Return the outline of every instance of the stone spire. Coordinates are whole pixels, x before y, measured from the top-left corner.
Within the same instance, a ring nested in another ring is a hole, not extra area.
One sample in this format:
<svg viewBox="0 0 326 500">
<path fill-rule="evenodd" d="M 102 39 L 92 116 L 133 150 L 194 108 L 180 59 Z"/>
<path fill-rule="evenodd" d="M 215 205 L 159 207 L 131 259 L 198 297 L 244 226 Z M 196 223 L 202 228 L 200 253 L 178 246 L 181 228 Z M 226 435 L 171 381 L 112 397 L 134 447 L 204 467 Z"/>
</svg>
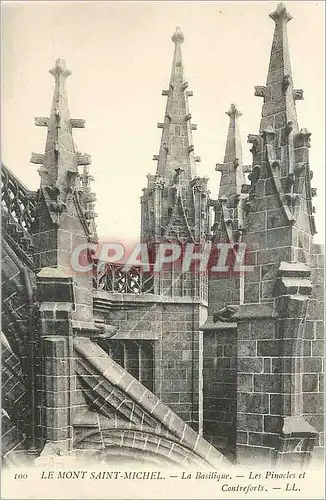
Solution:
<svg viewBox="0 0 326 500">
<path fill-rule="evenodd" d="M 158 128 L 163 129 L 159 153 L 152 158 L 158 162 L 155 174 L 148 174 L 146 187 L 141 198 L 142 208 L 141 237 L 143 242 L 151 242 L 156 244 L 162 241 L 195 242 L 201 242 L 205 240 L 209 231 L 208 202 L 209 193 L 207 187 L 208 178 L 201 178 L 196 175 L 196 162 L 201 160 L 195 156 L 192 138 L 192 130 L 196 130 L 196 125 L 191 125 L 191 115 L 188 108 L 188 97 L 194 95 L 187 90 L 188 84 L 185 80 L 181 49 L 184 37 L 179 27 L 171 37 L 175 47 L 170 80 L 169 89 L 162 92 L 167 98 L 164 122 L 158 124 Z"/>
<path fill-rule="evenodd" d="M 283 158 L 286 153 L 287 162 L 283 164 L 282 171 L 282 175 L 287 175 L 293 171 L 293 136 L 299 132 L 296 109 L 296 100 L 303 100 L 303 90 L 293 88 L 293 83 L 287 32 L 287 24 L 292 18 L 286 7 L 283 3 L 279 3 L 275 11 L 269 15 L 275 23 L 275 27 L 270 57 L 266 86 L 255 86 L 255 95 L 264 98 L 260 128 L 260 134 L 266 134 L 273 138 L 277 156 Z M 285 148 L 282 152 L 281 147 Z"/>
<path fill-rule="evenodd" d="M 269 15 L 275 21 L 275 26 L 267 78 L 266 87 L 255 87 L 255 95 L 264 98 L 261 125 L 261 132 L 270 126 L 276 130 L 286 127 L 289 122 L 292 122 L 292 128 L 294 133 L 298 133 L 298 127 L 295 100 L 303 98 L 303 92 L 293 88 L 293 83 L 287 32 L 287 24 L 292 18 L 283 3 L 279 3 L 276 10 Z"/>
<path fill-rule="evenodd" d="M 243 186 L 242 193 L 248 196 L 244 206 L 244 229 L 243 238 L 248 247 L 255 248 L 252 261 L 256 262 L 257 270 L 247 275 L 245 280 L 249 288 L 260 275 L 261 285 L 255 290 L 256 297 L 249 297 L 252 302 L 268 300 L 274 297 L 276 292 L 269 284 L 280 275 L 281 270 L 274 271 L 283 262 L 292 263 L 296 261 L 311 266 L 311 255 L 312 237 L 316 233 L 312 200 L 317 191 L 311 187 L 312 173 L 309 162 L 310 134 L 306 129 L 299 130 L 296 112 L 296 100 L 302 99 L 303 91 L 293 88 L 292 75 L 287 36 L 287 24 L 292 18 L 283 4 L 279 4 L 276 9 L 270 16 L 275 23 L 275 28 L 266 85 L 262 87 L 256 87 L 255 95 L 264 98 L 259 134 L 250 134 L 247 141 L 252 144 L 251 151 L 253 155 L 252 170 L 248 178 L 251 184 Z M 259 266 L 265 266 L 267 254 L 269 264 L 275 264 L 274 270 L 265 274 L 262 269 L 258 272 Z M 286 277 L 295 275 L 284 273 Z"/>
<path fill-rule="evenodd" d="M 191 117 L 188 106 L 188 96 L 192 96 L 192 92 L 187 91 L 188 84 L 185 80 L 181 46 L 184 41 L 184 36 L 178 26 L 172 37 L 175 47 L 170 82 L 168 90 L 163 90 L 162 95 L 167 96 L 167 101 L 164 122 L 158 124 L 158 128 L 163 128 L 159 155 L 156 155 L 152 158 L 158 161 L 157 174 L 163 178 L 169 183 L 173 183 L 176 168 L 183 168 L 183 173 L 180 179 L 181 183 L 188 182 L 196 176 L 196 171 L 195 162 L 201 159 L 194 156 L 194 148 L 192 140 L 192 130 L 196 130 L 196 125 L 191 125 Z"/>
<path fill-rule="evenodd" d="M 264 98 L 259 135 L 250 134 L 247 141 L 252 143 L 253 163 L 253 170 L 256 174 L 251 173 L 251 183 L 250 194 L 252 199 L 258 177 L 267 178 L 271 176 L 273 180 L 274 192 L 278 197 L 285 217 L 286 223 L 292 225 L 297 221 L 308 220 L 309 224 L 304 223 L 306 232 L 315 233 L 315 226 L 311 199 L 315 192 L 311 187 L 311 181 L 312 175 L 309 164 L 310 132 L 305 129 L 299 130 L 296 109 L 296 100 L 303 100 L 303 90 L 293 88 L 293 82 L 287 34 L 287 23 L 293 18 L 281 2 L 270 16 L 275 23 L 275 27 L 270 57 L 266 86 L 255 87 L 255 95 Z M 298 215 L 302 210 L 306 214 L 302 217 Z M 264 165 L 268 166 L 267 171 Z"/>
<path fill-rule="evenodd" d="M 62 212 L 66 211 L 66 202 L 67 196 L 77 185 L 78 165 L 89 165 L 91 162 L 89 155 L 83 155 L 76 150 L 72 134 L 72 128 L 85 128 L 85 121 L 81 119 L 71 119 L 68 106 L 68 102 L 66 90 L 66 79 L 72 73 L 67 69 L 65 61 L 61 59 L 57 59 L 54 68 L 49 71 L 55 77 L 55 85 L 50 118 L 44 117 L 38 117 L 34 119 L 37 126 L 45 126 L 48 128 L 46 144 L 44 154 L 40 154 L 32 153 L 31 160 L 32 163 L 40 164 L 39 172 L 41 177 L 41 189 L 50 212 L 53 222 L 58 223 L 59 217 Z"/>
<path fill-rule="evenodd" d="M 224 164 L 216 164 L 216 170 L 221 172 L 221 177 L 219 191 L 219 198 L 225 197 L 229 198 L 241 194 L 241 190 L 242 186 L 245 182 L 245 177 L 242 162 L 242 149 L 240 132 L 238 119 L 242 114 L 238 109 L 235 104 L 231 104 L 230 110 L 225 113 L 230 117 L 224 160 Z"/>
</svg>

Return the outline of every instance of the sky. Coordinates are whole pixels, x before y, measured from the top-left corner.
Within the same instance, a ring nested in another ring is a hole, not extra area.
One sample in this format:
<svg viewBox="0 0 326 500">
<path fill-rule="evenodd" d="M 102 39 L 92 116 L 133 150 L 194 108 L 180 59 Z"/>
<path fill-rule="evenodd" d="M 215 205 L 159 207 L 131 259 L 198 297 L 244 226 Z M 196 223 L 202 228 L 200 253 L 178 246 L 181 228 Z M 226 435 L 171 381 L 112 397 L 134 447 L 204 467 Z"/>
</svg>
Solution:
<svg viewBox="0 0 326 500">
<path fill-rule="evenodd" d="M 176 2 L 72 1 L 2 2 L 2 159 L 17 176 L 31 189 L 37 189 L 40 182 L 37 165 L 29 163 L 31 152 L 44 153 L 46 129 L 34 126 L 34 116 L 49 116 L 55 79 L 48 73 L 57 58 L 64 58 L 72 74 L 66 81 L 71 118 L 86 118 L 86 129 L 73 131 L 79 152 L 91 154 L 92 160 L 91 171 L 96 179 L 92 187 L 97 196 L 96 208 L 99 238 L 109 241 L 138 240 L 140 228 L 140 198 L 148 173 L 155 173 L 156 163 L 151 157 L 158 153 L 161 132 L 156 126 L 164 117 L 166 99 L 160 92 L 168 87 L 174 47 L 170 37 L 178 25 L 184 33 L 183 55 L 186 77 L 194 96 L 189 99 L 190 112 L 199 129 L 193 133 L 195 154 L 201 156 L 202 162 L 197 164 L 197 175 L 209 177 L 210 196 L 216 199 L 218 188 L 218 175 L 215 171 L 215 164 L 223 161 L 228 124 L 227 110 L 234 101 L 244 115 L 240 119 L 245 164 L 251 164 L 247 134 L 258 133 L 262 102 L 261 98 L 254 96 L 254 85 L 265 85 L 274 25 L 268 15 L 276 8 L 277 2 L 258 1 L 252 2 Z M 294 19 L 288 25 L 288 30 L 294 85 L 304 90 L 304 100 L 297 102 L 299 126 L 312 132 L 312 146 L 310 152 L 310 164 L 314 173 L 313 186 L 317 188 L 318 197 L 313 199 L 316 208 L 317 242 L 324 242 L 324 176 L 325 106 L 324 83 L 324 2 L 310 1 L 287 1 L 287 7 Z"/>
</svg>

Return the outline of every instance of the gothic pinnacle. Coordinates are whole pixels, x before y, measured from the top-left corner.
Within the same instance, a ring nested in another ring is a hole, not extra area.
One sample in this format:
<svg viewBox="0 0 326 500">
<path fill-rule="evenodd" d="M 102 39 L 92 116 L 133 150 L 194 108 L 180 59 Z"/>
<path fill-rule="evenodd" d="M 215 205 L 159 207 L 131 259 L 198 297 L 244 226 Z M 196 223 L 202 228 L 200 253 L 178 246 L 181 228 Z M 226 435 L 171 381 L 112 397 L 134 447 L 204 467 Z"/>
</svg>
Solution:
<svg viewBox="0 0 326 500">
<path fill-rule="evenodd" d="M 242 164 L 242 151 L 241 138 L 238 119 L 242 114 L 235 104 L 231 104 L 230 110 L 225 113 L 230 117 L 226 146 L 224 161 L 224 164 L 232 163 L 234 166 L 236 159 L 238 164 Z"/>
<path fill-rule="evenodd" d="M 55 186 L 60 187 L 67 186 L 75 182 L 78 171 L 78 165 L 85 165 L 90 164 L 90 157 L 86 155 L 77 154 L 73 138 L 72 131 L 73 128 L 84 128 L 85 124 L 84 120 L 78 119 L 70 119 L 67 94 L 66 89 L 66 79 L 71 73 L 63 59 L 57 59 L 53 68 L 49 71 L 54 77 L 55 81 L 51 112 L 49 118 L 39 117 L 35 119 L 36 126 L 47 126 L 47 135 L 45 151 L 42 155 L 33 153 L 31 161 L 42 165 L 39 170 L 41 177 L 41 184 L 47 186 Z"/>
<path fill-rule="evenodd" d="M 263 105 L 260 129 L 261 134 L 271 126 L 275 132 L 278 143 L 285 141 L 289 145 L 291 141 L 288 125 L 291 121 L 293 135 L 298 132 L 298 126 L 295 101 L 303 98 L 303 91 L 294 88 L 292 74 L 287 32 L 287 24 L 292 18 L 286 7 L 283 3 L 279 3 L 275 11 L 269 15 L 275 23 L 273 39 L 270 55 L 270 60 L 266 82 L 266 86 L 255 86 L 255 95 L 263 98 Z M 279 134 L 282 134 L 282 138 L 277 139 Z"/>
<path fill-rule="evenodd" d="M 191 122 L 191 113 L 189 112 L 188 101 L 189 90 L 187 92 L 188 82 L 185 81 L 181 46 L 184 41 L 184 36 L 179 27 L 177 27 L 171 39 L 175 45 L 171 73 L 169 89 L 161 93 L 167 97 L 164 123 L 159 123 L 159 126 L 162 130 L 162 136 L 159 154 L 152 157 L 158 161 L 157 174 L 165 178 L 169 178 L 172 183 L 177 166 L 184 169 L 184 174 L 183 178 L 185 182 L 192 180 L 196 175 L 196 169 L 195 165 L 197 157 L 194 156 L 194 148 L 192 138 L 192 130 L 196 128 Z"/>
<path fill-rule="evenodd" d="M 248 142 L 252 143 L 253 162 L 254 170 L 259 164 L 264 169 L 268 165 L 265 175 L 273 176 L 275 183 L 275 190 L 283 206 L 288 222 L 293 224 L 302 206 L 310 216 L 310 230 L 314 235 L 314 228 L 312 210 L 306 195 L 306 186 L 307 180 L 297 181 L 300 176 L 299 172 L 303 171 L 302 164 L 309 171 L 308 141 L 306 136 L 299 131 L 296 107 L 296 101 L 303 99 L 303 90 L 294 88 L 291 65 L 287 29 L 287 23 L 293 19 L 284 4 L 280 3 L 270 17 L 275 23 L 267 77 L 265 86 L 255 86 L 255 95 L 263 98 L 259 136 L 249 135 Z M 280 178 L 287 179 L 286 185 L 280 182 Z M 303 202 L 297 201 L 302 195 Z M 294 188 L 294 176 L 297 183 Z"/>
<path fill-rule="evenodd" d="M 230 107 L 230 108 L 226 113 L 230 118 L 224 158 L 224 164 L 216 164 L 216 170 L 221 172 L 221 178 L 219 192 L 219 197 L 228 197 L 241 194 L 241 185 L 245 183 L 245 179 L 242 161 L 242 149 L 241 138 L 238 120 L 238 118 L 243 115 L 233 102 Z"/>
<path fill-rule="evenodd" d="M 281 85 L 283 93 L 290 87 L 292 87 L 292 77 L 287 32 L 287 22 L 293 18 L 288 12 L 286 8 L 283 4 L 279 4 L 277 8 L 270 16 L 275 21 L 275 27 L 272 46 L 271 50 L 267 81 L 267 85 L 272 85 L 279 84 L 281 79 Z M 269 97 L 268 92 L 265 92 L 265 99 Z"/>
</svg>

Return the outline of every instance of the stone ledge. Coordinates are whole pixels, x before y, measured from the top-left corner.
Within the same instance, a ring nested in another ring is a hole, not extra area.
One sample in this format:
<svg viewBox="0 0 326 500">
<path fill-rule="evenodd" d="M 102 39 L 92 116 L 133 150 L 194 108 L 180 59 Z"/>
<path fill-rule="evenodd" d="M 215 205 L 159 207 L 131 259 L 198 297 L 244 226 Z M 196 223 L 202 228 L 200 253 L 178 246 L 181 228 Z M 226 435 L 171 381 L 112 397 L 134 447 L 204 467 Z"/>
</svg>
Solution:
<svg viewBox="0 0 326 500">
<path fill-rule="evenodd" d="M 236 321 L 241 320 L 246 320 L 258 318 L 260 319 L 267 318 L 277 318 L 278 314 L 276 313 L 274 303 L 252 303 L 244 304 L 240 305 L 238 310 L 233 317 Z"/>
<path fill-rule="evenodd" d="M 79 334 L 91 334 L 92 336 L 96 336 L 100 338 L 110 337 L 111 338 L 117 328 L 112 325 L 102 324 L 97 324 L 94 322 L 72 320 L 72 324 L 74 331 Z"/>
<path fill-rule="evenodd" d="M 105 291 L 100 291 L 94 290 L 93 298 L 95 302 L 98 298 L 101 301 L 107 301 L 110 305 L 114 302 L 127 303 L 157 303 L 188 304 L 195 304 L 207 306 L 207 301 L 202 300 L 198 299 L 194 299 L 190 297 L 172 297 L 168 296 L 145 293 L 134 294 L 132 293 L 116 293 Z"/>
<path fill-rule="evenodd" d="M 124 332 L 120 331 L 112 335 L 110 338 L 116 340 L 151 340 L 155 341 L 157 340 L 161 340 L 161 334 L 157 334 L 157 333 L 151 330 L 152 331 L 144 332 L 133 331 L 131 332 Z M 100 338 L 100 336 L 97 337 Z"/>
<path fill-rule="evenodd" d="M 292 278 L 300 277 L 309 278 L 310 276 L 311 270 L 306 264 L 297 262 L 293 263 L 285 262 L 281 262 L 278 271 L 278 275 L 284 277 L 294 277 Z"/>
<path fill-rule="evenodd" d="M 44 302 L 40 304 L 40 310 L 41 312 L 46 311 L 54 311 L 52 312 L 63 311 L 68 313 L 73 310 L 73 306 L 72 303 L 68 302 L 59 302 L 53 301 L 55 302 Z"/>
<path fill-rule="evenodd" d="M 282 280 L 283 283 L 286 288 L 297 287 L 305 287 L 309 289 L 312 287 L 312 283 L 311 283 L 310 279 L 306 278 L 301 278 L 299 279 L 295 277 L 284 277 Z"/>
<path fill-rule="evenodd" d="M 293 437 L 317 437 L 318 433 L 316 429 L 309 424 L 303 417 L 296 417 L 293 416 L 289 417 L 285 417 L 284 420 L 282 432 L 283 436 L 287 436 L 291 435 Z"/>
<path fill-rule="evenodd" d="M 201 327 L 200 329 L 205 332 L 219 330 L 232 330 L 237 328 L 237 323 L 235 322 L 226 322 L 218 321 L 214 322 L 213 320 L 213 316 L 209 315 L 205 323 Z"/>
<path fill-rule="evenodd" d="M 36 276 L 39 278 L 54 279 L 58 278 L 61 279 L 68 279 L 68 278 L 72 279 L 73 277 L 73 273 L 68 273 L 66 268 L 54 267 L 44 267 L 38 272 Z"/>
<path fill-rule="evenodd" d="M 312 291 L 312 284 L 311 280 L 305 277 L 299 276 L 295 277 L 291 276 L 284 277 L 278 277 L 276 281 L 274 290 L 277 297 L 285 296 L 289 295 L 294 296 L 298 295 L 307 296 L 311 295 Z"/>
</svg>

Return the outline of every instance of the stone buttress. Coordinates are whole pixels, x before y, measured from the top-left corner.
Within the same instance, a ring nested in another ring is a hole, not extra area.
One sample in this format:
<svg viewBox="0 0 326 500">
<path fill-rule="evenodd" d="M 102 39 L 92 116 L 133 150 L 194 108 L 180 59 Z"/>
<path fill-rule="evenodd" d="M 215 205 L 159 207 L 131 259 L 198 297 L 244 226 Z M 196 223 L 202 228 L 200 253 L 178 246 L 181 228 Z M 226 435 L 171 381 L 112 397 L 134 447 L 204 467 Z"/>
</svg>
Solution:
<svg viewBox="0 0 326 500">
<path fill-rule="evenodd" d="M 313 243 L 315 227 L 312 199 L 316 192 L 311 186 L 312 173 L 309 163 L 310 131 L 299 128 L 295 103 L 303 98 L 303 90 L 294 88 L 290 60 L 286 25 L 292 18 L 284 5 L 280 4 L 270 16 L 275 25 L 266 85 L 255 87 L 255 95 L 263 99 L 262 113 L 259 134 L 247 136 L 253 157 L 250 185 L 244 185 L 241 192 L 248 196 L 244 208 L 244 225 L 243 240 L 248 245 L 249 262 L 254 268 L 244 275 L 244 301 L 231 319 L 237 322 L 237 450 L 238 460 L 265 458 L 275 463 L 304 462 L 309 459 L 311 450 L 318 444 L 318 432 L 322 432 L 322 394 L 319 380 L 322 369 L 322 353 L 316 327 L 322 319 L 321 288 L 315 281 L 316 247 Z"/>
</svg>

